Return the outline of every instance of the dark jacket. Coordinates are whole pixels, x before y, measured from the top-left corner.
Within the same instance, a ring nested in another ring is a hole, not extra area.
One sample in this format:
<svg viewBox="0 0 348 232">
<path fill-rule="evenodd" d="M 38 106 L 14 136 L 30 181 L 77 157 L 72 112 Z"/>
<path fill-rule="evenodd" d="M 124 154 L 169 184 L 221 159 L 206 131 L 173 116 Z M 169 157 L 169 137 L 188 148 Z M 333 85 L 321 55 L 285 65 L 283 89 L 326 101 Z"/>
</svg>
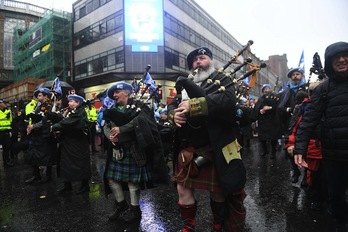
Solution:
<svg viewBox="0 0 348 232">
<path fill-rule="evenodd" d="M 152 183 L 141 183 L 142 188 L 152 187 L 155 183 L 167 184 L 169 180 L 167 172 L 167 167 L 164 158 L 160 135 L 157 128 L 157 124 L 149 107 L 142 102 L 129 98 L 127 105 L 130 106 L 136 106 L 134 107 L 126 107 L 125 111 L 123 112 L 118 111 L 115 107 L 104 111 L 103 118 L 106 123 L 104 128 L 105 134 L 111 127 L 110 122 L 122 128 L 127 131 L 130 131 L 127 139 L 132 138 L 133 142 L 137 144 L 139 151 L 144 152 L 146 156 L 146 165 L 150 167 L 152 178 Z M 105 196 L 107 197 L 111 192 L 107 181 L 106 180 L 106 175 L 107 169 L 112 158 L 112 146 L 111 142 L 107 153 L 108 155 L 105 167 L 104 178 Z M 137 111 L 138 108 L 142 110 Z"/>
<path fill-rule="evenodd" d="M 78 181 L 86 179 L 90 179 L 91 175 L 90 155 L 89 150 L 89 136 L 87 122 L 88 124 L 87 116 L 83 106 L 79 105 L 76 109 L 70 110 L 66 117 L 62 119 L 59 123 L 52 125 L 52 131 L 57 132 L 58 130 L 61 134 L 60 139 L 61 141 L 60 146 L 61 150 L 60 169 L 60 173 L 63 180 L 68 181 Z"/>
<path fill-rule="evenodd" d="M 281 125 L 279 120 L 278 113 L 276 107 L 278 97 L 273 93 L 269 94 L 267 94 L 260 97 L 257 102 L 253 109 L 253 115 L 255 115 L 257 120 L 258 120 L 258 138 L 262 140 L 275 140 L 281 137 L 280 128 Z M 268 110 L 263 114 L 260 113 L 260 110 L 265 106 L 270 106 L 273 108 L 269 110 Z"/>
<path fill-rule="evenodd" d="M 311 135 L 317 125 L 320 124 L 321 128 L 321 138 L 323 159 L 342 161 L 348 161 L 348 136 L 347 138 L 348 130 L 348 78 L 336 75 L 332 68 L 331 62 L 334 55 L 343 52 L 348 52 L 348 43 L 340 42 L 329 46 L 326 50 L 325 55 L 325 72 L 329 78 L 314 89 L 306 111 L 297 131 L 294 154 L 298 154 L 305 155 L 307 150 L 308 142 L 311 137 Z"/>
<path fill-rule="evenodd" d="M 302 85 L 295 89 L 291 89 L 290 86 L 282 92 L 279 96 L 279 100 L 277 106 L 277 113 L 279 118 L 280 126 L 280 133 L 282 134 L 286 134 L 292 115 L 294 108 L 296 104 L 296 93 L 299 91 L 306 91 L 306 85 Z"/>
<path fill-rule="evenodd" d="M 235 90 L 233 86 L 228 87 L 224 92 L 212 94 L 219 87 L 209 88 L 209 92 L 201 91 L 194 91 L 199 95 L 195 96 L 191 96 L 188 89 L 194 89 L 194 83 L 190 80 L 188 80 L 189 86 L 184 86 L 191 99 L 194 98 L 204 97 L 208 107 L 208 114 L 205 116 L 198 116 L 187 119 L 190 120 L 201 123 L 200 126 L 207 128 L 208 138 L 205 145 L 212 145 L 215 155 L 214 160 L 219 181 L 223 190 L 226 195 L 243 189 L 246 181 L 246 171 L 242 160 L 236 159 L 233 160 L 227 164 L 222 152 L 222 148 L 236 139 L 236 131 L 239 130 L 236 121 L 236 101 Z M 168 107 L 168 111 L 171 114 L 178 104 L 173 100 Z M 228 77 L 222 81 L 221 85 L 225 86 L 232 82 Z M 190 126 L 188 122 L 180 128 L 176 128 L 178 132 L 185 130 L 185 128 Z M 184 133 L 180 136 L 176 136 L 176 140 L 181 140 Z M 221 79 L 222 74 L 217 74 L 219 75 L 217 79 Z M 203 135 L 200 134 L 196 134 L 195 138 Z M 215 76 L 216 72 L 210 76 Z M 180 142 L 175 142 L 175 144 L 180 144 Z M 204 85 L 205 81 L 201 84 Z"/>
<path fill-rule="evenodd" d="M 35 109 L 35 112 L 28 114 L 27 117 L 31 119 L 33 124 L 33 129 L 29 135 L 29 146 L 25 153 L 25 158 L 28 163 L 32 165 L 39 166 L 50 166 L 55 164 L 55 158 L 53 154 L 55 154 L 57 149 L 57 145 L 56 141 L 50 132 L 50 128 L 51 124 L 49 119 L 47 116 L 51 108 L 50 100 L 46 100 L 48 101 L 43 102 L 40 106 Z"/>
</svg>

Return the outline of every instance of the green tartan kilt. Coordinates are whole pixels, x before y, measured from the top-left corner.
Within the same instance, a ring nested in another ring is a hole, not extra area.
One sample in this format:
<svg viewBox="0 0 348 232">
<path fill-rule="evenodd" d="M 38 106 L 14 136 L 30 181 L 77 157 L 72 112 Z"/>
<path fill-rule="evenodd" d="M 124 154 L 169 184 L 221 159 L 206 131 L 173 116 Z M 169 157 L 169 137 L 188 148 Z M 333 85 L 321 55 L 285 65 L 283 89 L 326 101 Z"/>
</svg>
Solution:
<svg viewBox="0 0 348 232">
<path fill-rule="evenodd" d="M 122 160 L 117 161 L 113 159 L 111 159 L 111 160 L 108 167 L 107 168 L 107 173 L 106 175 L 107 179 L 124 182 L 138 183 L 151 181 L 150 180 L 152 179 L 151 174 L 151 172 L 146 163 L 143 167 L 138 167 L 135 160 L 132 156 L 132 155 L 128 149 L 124 149 L 124 156 Z"/>
</svg>

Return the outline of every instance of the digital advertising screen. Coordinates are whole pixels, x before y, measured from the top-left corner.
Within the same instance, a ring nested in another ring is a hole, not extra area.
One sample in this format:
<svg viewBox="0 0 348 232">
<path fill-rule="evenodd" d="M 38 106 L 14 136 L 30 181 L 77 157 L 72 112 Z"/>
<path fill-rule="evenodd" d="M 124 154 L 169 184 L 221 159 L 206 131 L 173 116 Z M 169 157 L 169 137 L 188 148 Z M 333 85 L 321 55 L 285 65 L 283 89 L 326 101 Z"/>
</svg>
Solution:
<svg viewBox="0 0 348 232">
<path fill-rule="evenodd" d="M 163 0 L 124 0 L 125 30 L 125 45 L 132 45 L 132 52 L 158 52 L 158 46 L 163 46 L 164 35 L 163 34 Z"/>
</svg>

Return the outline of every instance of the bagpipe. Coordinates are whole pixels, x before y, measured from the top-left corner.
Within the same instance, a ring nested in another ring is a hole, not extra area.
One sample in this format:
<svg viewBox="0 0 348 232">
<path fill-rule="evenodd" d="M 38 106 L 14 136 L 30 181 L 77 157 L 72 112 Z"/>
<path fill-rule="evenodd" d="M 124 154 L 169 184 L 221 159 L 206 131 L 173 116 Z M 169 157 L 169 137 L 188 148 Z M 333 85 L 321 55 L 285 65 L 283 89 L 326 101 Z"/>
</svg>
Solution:
<svg viewBox="0 0 348 232">
<path fill-rule="evenodd" d="M 148 64 L 142 78 L 138 83 L 135 78 L 132 84 L 134 89 L 133 96 L 129 98 L 126 107 L 125 111 L 121 112 L 116 108 L 114 107 L 104 111 L 104 119 L 107 121 L 111 121 L 118 126 L 124 125 L 128 123 L 142 112 L 151 115 L 153 119 L 153 113 L 150 106 L 148 106 L 149 101 L 155 97 L 159 90 L 162 86 L 159 84 L 156 85 L 149 73 L 151 66 Z M 144 95 L 149 89 L 150 95 L 144 100 L 142 99 Z M 140 85 L 145 83 L 145 86 L 139 95 L 138 93 L 140 90 Z"/>
<path fill-rule="evenodd" d="M 322 65 L 320 57 L 317 52 L 313 55 L 312 67 L 311 65 L 310 72 L 308 80 L 308 84 L 310 81 L 311 77 L 313 73 L 317 75 L 318 75 L 318 80 L 322 80 L 328 77 L 326 75 L 324 69 Z"/>
<path fill-rule="evenodd" d="M 252 64 L 251 58 L 246 58 L 244 62 L 238 61 L 238 57 L 252 45 L 254 41 L 249 40 L 247 44 L 239 51 L 236 52 L 236 55 L 232 56 L 230 60 L 221 68 L 213 74 L 213 76 L 200 86 L 196 85 L 193 81 L 195 76 L 199 69 L 195 69 L 188 77 L 179 76 L 176 81 L 175 88 L 177 93 L 176 98 L 177 103 L 180 103 L 182 99 L 182 89 L 185 89 L 189 97 L 192 98 L 203 97 L 209 94 L 214 94 L 221 93 L 225 91 L 232 86 L 234 86 L 241 81 L 254 74 L 262 68 L 266 67 L 266 63 L 261 63 L 260 65 Z M 245 73 L 237 78 L 236 74 L 240 69 L 249 64 L 250 70 Z M 235 93 L 238 98 L 242 96 L 244 91 L 241 82 L 240 85 L 235 88 Z M 226 68 L 233 63 L 239 65 L 228 72 L 225 72 Z M 227 84 L 223 85 L 224 80 Z M 233 81 L 225 81 L 229 79 Z"/>
</svg>

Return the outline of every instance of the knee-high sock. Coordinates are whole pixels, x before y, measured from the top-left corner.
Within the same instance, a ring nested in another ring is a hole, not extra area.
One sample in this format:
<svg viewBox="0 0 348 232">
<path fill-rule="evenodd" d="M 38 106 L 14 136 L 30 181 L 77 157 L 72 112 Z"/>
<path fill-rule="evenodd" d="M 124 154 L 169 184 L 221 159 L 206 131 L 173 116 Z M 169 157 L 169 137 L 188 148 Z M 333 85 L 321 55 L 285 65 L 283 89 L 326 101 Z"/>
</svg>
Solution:
<svg viewBox="0 0 348 232">
<path fill-rule="evenodd" d="M 130 194 L 130 201 L 131 205 L 136 206 L 140 205 L 139 204 L 140 198 L 140 189 L 139 185 L 137 185 L 133 183 L 128 183 L 128 186 Z"/>
<path fill-rule="evenodd" d="M 197 208 L 197 203 L 195 202 L 194 204 L 188 205 L 183 205 L 178 202 L 178 204 L 182 220 L 184 225 L 183 226 L 183 231 L 195 231 L 195 219 Z"/>
<path fill-rule="evenodd" d="M 124 200 L 125 199 L 123 190 L 121 184 L 117 182 L 109 182 L 109 185 L 112 192 L 117 202 L 120 202 Z"/>
</svg>

